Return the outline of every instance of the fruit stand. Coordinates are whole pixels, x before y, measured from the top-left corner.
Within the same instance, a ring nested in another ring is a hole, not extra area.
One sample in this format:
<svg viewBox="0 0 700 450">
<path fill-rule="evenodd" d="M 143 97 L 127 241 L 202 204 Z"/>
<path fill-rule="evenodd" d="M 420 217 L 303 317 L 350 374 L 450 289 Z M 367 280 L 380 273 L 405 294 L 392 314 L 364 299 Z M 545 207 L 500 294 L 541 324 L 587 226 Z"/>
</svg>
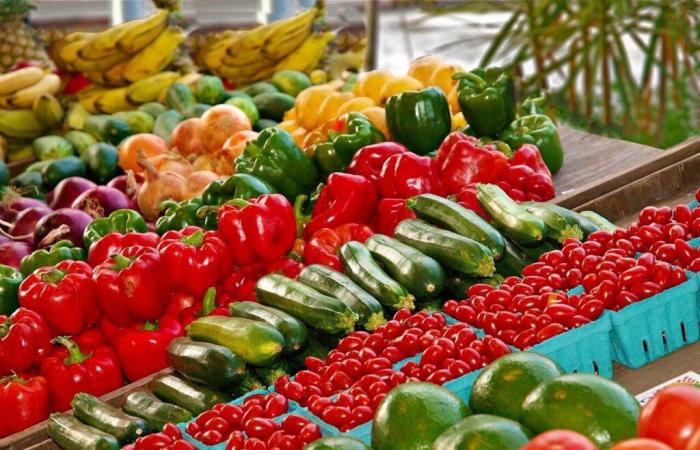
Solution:
<svg viewBox="0 0 700 450">
<path fill-rule="evenodd" d="M 45 61 L 20 61 L 0 78 L 0 186 L 0 449 L 39 449 L 394 450 L 451 449 L 700 450 L 700 389 L 674 385 L 648 395 L 646 391 L 678 375 L 700 371 L 700 137 L 665 150 L 576 130 L 557 118 L 541 99 L 525 95 L 515 67 L 466 68 L 431 54 L 414 60 L 405 74 L 336 66 L 362 45 L 339 37 L 328 25 L 323 1 L 290 18 L 246 30 L 225 30 L 200 37 L 187 35 L 178 2 L 158 2 L 154 14 L 99 31 L 57 34 L 47 46 Z M 25 10 L 22 2 L 11 10 L 13 18 Z"/>
</svg>

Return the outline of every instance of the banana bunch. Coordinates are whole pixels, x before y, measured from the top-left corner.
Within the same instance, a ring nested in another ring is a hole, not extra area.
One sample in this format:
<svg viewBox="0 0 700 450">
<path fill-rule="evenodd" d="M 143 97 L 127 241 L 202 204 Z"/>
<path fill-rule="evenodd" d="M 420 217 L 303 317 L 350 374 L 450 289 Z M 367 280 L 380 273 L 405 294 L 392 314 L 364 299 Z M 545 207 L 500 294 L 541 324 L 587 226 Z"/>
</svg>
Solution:
<svg viewBox="0 0 700 450">
<path fill-rule="evenodd" d="M 178 48 L 185 38 L 183 31 L 180 27 L 172 25 L 170 12 L 162 8 L 152 15 L 143 19 L 129 21 L 97 33 L 74 32 L 57 41 L 51 46 L 50 54 L 63 71 L 81 72 L 94 83 L 105 86 L 121 87 L 159 73 L 167 68 L 175 58 Z"/>
<path fill-rule="evenodd" d="M 6 138 L 25 139 L 32 139 L 42 135 L 46 128 L 36 117 L 31 109 L 0 109 L 0 134 Z"/>
<path fill-rule="evenodd" d="M 0 107 L 10 109 L 31 109 L 34 102 L 37 98 L 44 94 L 56 94 L 59 90 L 61 86 L 61 81 L 58 75 L 51 73 L 45 73 L 43 69 L 36 67 L 27 67 L 15 71 L 0 75 Z"/>
<path fill-rule="evenodd" d="M 237 85 L 243 85 L 268 78 L 276 71 L 286 69 L 299 70 L 309 72 L 316 68 L 324 54 L 326 46 L 335 37 L 332 32 L 314 31 L 318 23 L 322 22 L 326 12 L 318 7 L 312 7 L 293 17 L 257 27 L 249 30 L 234 31 L 230 30 L 215 34 L 200 46 L 195 53 L 195 60 L 200 67 L 204 67 L 216 75 L 227 78 Z"/>
</svg>

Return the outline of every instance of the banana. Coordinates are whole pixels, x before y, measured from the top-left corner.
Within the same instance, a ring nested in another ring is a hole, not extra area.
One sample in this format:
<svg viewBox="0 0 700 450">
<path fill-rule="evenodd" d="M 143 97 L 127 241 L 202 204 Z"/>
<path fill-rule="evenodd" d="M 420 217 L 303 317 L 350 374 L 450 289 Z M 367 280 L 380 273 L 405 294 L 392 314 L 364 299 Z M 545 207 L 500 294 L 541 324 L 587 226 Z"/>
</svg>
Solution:
<svg viewBox="0 0 700 450">
<path fill-rule="evenodd" d="M 85 77 L 89 80 L 94 84 L 102 85 L 106 85 L 107 83 L 105 76 L 105 73 L 102 71 L 96 71 L 92 72 L 86 72 L 84 73 Z"/>
<path fill-rule="evenodd" d="M 263 47 L 261 51 L 261 55 L 274 60 L 278 60 L 284 57 L 302 44 L 307 37 L 311 34 L 314 21 L 320 11 L 316 8 L 311 8 L 298 15 L 295 21 L 291 22 L 286 26 L 279 29 L 272 35 Z"/>
<path fill-rule="evenodd" d="M 167 10 L 161 9 L 135 26 L 129 33 L 116 41 L 116 46 L 120 51 L 131 54 L 140 51 L 155 39 L 164 30 L 168 23 L 169 13 Z"/>
<path fill-rule="evenodd" d="M 55 74 L 47 74 L 39 82 L 27 88 L 18 91 L 8 98 L 8 103 L 15 108 L 31 108 L 36 98 L 45 93 L 54 94 L 58 92 L 61 84 L 60 77 Z"/>
<path fill-rule="evenodd" d="M 104 72 L 104 79 L 106 80 L 106 84 L 110 86 L 123 86 L 128 84 L 128 82 L 124 76 L 125 70 L 130 60 L 126 60 L 117 64 Z"/>
<path fill-rule="evenodd" d="M 227 55 L 228 48 L 234 44 L 235 40 L 235 35 L 230 35 L 232 36 L 218 38 L 216 37 L 210 42 L 197 51 L 196 55 L 195 55 L 197 62 L 203 66 L 213 70 L 219 67 L 223 64 L 223 60 Z"/>
<path fill-rule="evenodd" d="M 130 82 L 134 82 L 159 72 L 166 68 L 173 60 L 178 46 L 184 41 L 185 37 L 180 27 L 168 27 L 156 38 L 154 42 L 137 54 L 129 61 L 124 73 L 126 79 Z"/>
<path fill-rule="evenodd" d="M 58 62 L 60 67 L 72 71 L 76 71 L 75 62 L 79 58 L 78 53 L 81 48 L 86 45 L 88 37 L 75 36 L 75 38 L 67 41 L 66 43 L 60 43 L 55 53 L 57 55 L 54 59 Z M 75 35 L 79 33 L 74 33 L 71 35 Z"/>
<path fill-rule="evenodd" d="M 91 114 L 99 114 L 100 112 L 97 107 L 96 103 L 106 89 L 94 85 L 80 91 L 77 96 L 79 105 L 81 106 Z"/>
<path fill-rule="evenodd" d="M 145 103 L 157 100 L 161 91 L 168 88 L 169 86 L 180 78 L 180 74 L 176 72 L 168 71 L 166 72 L 161 72 L 133 83 L 127 89 L 127 97 L 130 102 L 137 104 Z"/>
<path fill-rule="evenodd" d="M 133 104 L 127 99 L 127 87 L 120 88 L 104 90 L 94 104 L 101 113 L 110 114 L 122 111 L 134 110 L 137 106 Z"/>
<path fill-rule="evenodd" d="M 51 94 L 43 94 L 38 97 L 35 100 L 32 107 L 33 112 L 38 121 L 47 128 L 53 128 L 62 123 L 65 113 L 64 108 L 55 96 Z"/>
<path fill-rule="evenodd" d="M 73 103 L 68 106 L 65 116 L 63 124 L 63 131 L 78 130 L 84 130 L 85 121 L 90 117 L 90 113 L 79 103 Z"/>
<path fill-rule="evenodd" d="M 90 72 L 105 71 L 125 60 L 129 59 L 129 55 L 124 54 L 120 52 L 118 52 L 100 59 L 86 59 L 78 55 L 78 57 L 72 61 L 72 65 L 80 72 Z"/>
<path fill-rule="evenodd" d="M 203 76 L 201 73 L 196 72 L 192 72 L 184 75 L 175 81 L 181 83 L 182 83 L 191 87 Z"/>
<path fill-rule="evenodd" d="M 0 75 L 0 96 L 8 95 L 25 88 L 29 87 L 38 82 L 43 78 L 44 74 L 43 69 L 36 67 L 27 67 L 15 71 Z"/>
<path fill-rule="evenodd" d="M 275 70 L 275 66 L 269 66 L 259 70 L 254 71 L 253 74 L 238 67 L 228 66 L 223 66 L 218 69 L 216 74 L 228 79 L 238 85 L 238 84 L 243 85 L 268 78 L 274 74 Z"/>
<path fill-rule="evenodd" d="M 297 49 L 282 60 L 275 66 L 274 71 L 287 70 L 296 70 L 309 72 L 317 67 L 325 52 L 326 47 L 334 38 L 334 32 L 325 32 L 323 33 L 315 33 L 308 37 Z"/>
<path fill-rule="evenodd" d="M 33 138 L 37 137 L 43 133 L 45 128 L 36 118 L 32 110 L 30 109 L 8 110 L 0 109 L 0 134 L 13 138 Z"/>
<path fill-rule="evenodd" d="M 227 57 L 223 60 L 224 64 L 218 68 L 220 69 L 225 68 L 229 70 L 234 70 L 246 75 L 247 76 L 253 76 L 259 71 L 263 70 L 269 67 L 274 67 L 276 63 L 273 61 L 268 60 L 264 58 L 260 58 L 257 60 L 249 64 L 239 65 L 232 62 Z"/>
</svg>

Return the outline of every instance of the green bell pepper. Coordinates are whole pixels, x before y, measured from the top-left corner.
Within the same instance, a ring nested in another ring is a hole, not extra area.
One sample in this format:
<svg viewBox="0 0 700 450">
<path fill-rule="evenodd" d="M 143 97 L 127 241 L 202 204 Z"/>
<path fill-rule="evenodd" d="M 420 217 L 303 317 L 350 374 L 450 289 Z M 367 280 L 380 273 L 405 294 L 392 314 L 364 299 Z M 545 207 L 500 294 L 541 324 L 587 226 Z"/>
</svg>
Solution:
<svg viewBox="0 0 700 450">
<path fill-rule="evenodd" d="M 197 213 L 199 209 L 203 206 L 202 200 L 199 196 L 195 198 L 178 202 L 171 200 L 164 201 L 161 205 L 161 209 L 164 209 L 164 213 L 156 222 L 156 232 L 161 235 L 170 230 L 180 230 L 189 225 L 194 225 L 209 230 L 217 229 L 217 217 L 216 213 L 212 213 L 204 214 L 200 217 Z"/>
<path fill-rule="evenodd" d="M 490 68 L 488 69 L 477 69 L 470 72 L 454 74 L 453 78 L 459 81 L 458 88 L 458 101 L 462 112 L 469 126 L 477 136 L 496 136 L 514 120 L 516 115 L 516 95 L 514 79 L 500 68 Z"/>
<path fill-rule="evenodd" d="M 318 169 L 310 158 L 297 146 L 292 137 L 287 131 L 277 128 L 265 128 L 255 140 L 248 142 L 244 151 L 235 161 L 235 172 L 253 175 L 267 182 L 279 192 L 292 201 L 299 195 L 306 194 L 315 188 L 318 182 Z"/>
<path fill-rule="evenodd" d="M 108 234 L 115 232 L 124 234 L 130 232 L 148 232 L 148 227 L 144 219 L 138 212 L 128 209 L 120 209 L 113 212 L 108 216 L 93 220 L 86 228 L 84 232 L 83 237 L 85 248 L 89 249 L 92 244 Z"/>
<path fill-rule="evenodd" d="M 437 149 L 451 130 L 451 115 L 447 99 L 442 91 L 435 87 L 430 87 L 420 91 L 407 91 L 390 97 L 386 103 L 386 118 L 387 124 L 394 138 L 414 152 L 423 155 Z"/>
<path fill-rule="evenodd" d="M 213 181 L 206 187 L 202 194 L 202 203 L 205 205 L 220 205 L 229 200 L 236 198 L 247 199 L 256 197 L 265 194 L 276 193 L 275 189 L 266 182 L 254 176 L 242 173 L 238 173 L 223 179 Z"/>
<path fill-rule="evenodd" d="M 354 112 L 338 119 L 338 127 L 328 132 L 329 138 L 328 142 L 318 144 L 314 146 L 314 160 L 323 173 L 327 175 L 331 173 L 343 171 L 351 161 L 355 153 L 364 146 L 384 141 L 385 137 L 381 131 L 374 127 L 367 117 L 360 113 Z"/>
<path fill-rule="evenodd" d="M 12 267 L 4 265 L 0 265 L 0 315 L 10 315 L 19 307 L 18 300 L 18 289 L 24 278 L 21 273 Z"/>
<path fill-rule="evenodd" d="M 37 250 L 22 258 L 20 262 L 20 271 L 23 276 L 27 277 L 37 269 L 43 267 L 53 266 L 64 260 L 75 260 L 86 261 L 86 251 L 82 248 L 73 246 L 72 242 L 67 240 L 62 240 L 55 243 L 49 250 L 43 249 Z"/>
<path fill-rule="evenodd" d="M 557 172 L 563 165 L 564 154 L 556 126 L 552 120 L 547 116 L 542 114 L 533 114 L 518 118 L 509 125 L 500 136 L 500 139 L 507 143 L 512 149 L 517 150 L 522 144 L 532 144 L 538 147 L 543 159 L 553 174 Z"/>
</svg>

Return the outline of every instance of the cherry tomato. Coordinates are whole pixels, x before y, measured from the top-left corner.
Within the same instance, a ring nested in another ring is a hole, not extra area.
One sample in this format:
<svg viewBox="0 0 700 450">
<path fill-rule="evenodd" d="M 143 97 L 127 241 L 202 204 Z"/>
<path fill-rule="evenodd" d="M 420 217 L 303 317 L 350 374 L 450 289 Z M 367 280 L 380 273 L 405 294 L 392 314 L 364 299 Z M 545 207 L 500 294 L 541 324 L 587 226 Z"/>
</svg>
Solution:
<svg viewBox="0 0 700 450">
<path fill-rule="evenodd" d="M 675 207 L 673 211 L 673 216 L 674 220 L 680 223 L 687 225 L 691 223 L 693 216 L 692 211 L 689 206 L 684 204 L 680 204 Z"/>
<path fill-rule="evenodd" d="M 588 301 L 584 303 L 579 307 L 578 312 L 585 317 L 591 320 L 595 320 L 601 315 L 603 311 L 605 306 L 603 302 L 597 299 L 593 299 Z"/>
<path fill-rule="evenodd" d="M 250 418 L 250 420 L 244 424 L 244 431 L 249 437 L 253 437 L 261 439 L 265 439 L 280 428 L 279 426 L 274 420 L 260 417 Z"/>
<path fill-rule="evenodd" d="M 199 414 L 195 420 L 195 422 L 199 427 L 200 429 L 204 429 L 207 422 L 213 418 L 220 416 L 220 411 L 212 409 Z"/>
<path fill-rule="evenodd" d="M 560 303 L 556 303 L 550 305 L 545 308 L 544 312 L 550 316 L 551 316 L 553 321 L 558 322 L 564 324 L 568 323 L 571 318 L 576 314 L 576 309 L 568 304 Z"/>
<path fill-rule="evenodd" d="M 467 348 L 465 349 L 460 349 L 458 352 L 458 356 L 461 361 L 463 361 L 469 365 L 471 371 L 481 368 L 483 364 L 483 360 L 481 354 L 473 348 Z"/>
<path fill-rule="evenodd" d="M 393 320 L 402 321 L 406 319 L 412 315 L 411 311 L 409 309 L 405 308 L 400 308 L 394 315 L 392 319 Z"/>
<path fill-rule="evenodd" d="M 304 388 L 301 383 L 294 381 L 290 381 L 286 386 L 284 395 L 291 400 L 299 401 L 303 398 L 303 394 Z"/>
<path fill-rule="evenodd" d="M 683 385 L 673 385 L 663 389 L 652 398 L 642 409 L 638 424 L 638 436 L 658 440 L 670 445 L 673 449 L 685 449 L 691 437 L 700 427 L 700 389 L 693 386 Z"/>
<path fill-rule="evenodd" d="M 179 428 L 175 424 L 171 423 L 167 423 L 163 426 L 162 431 L 162 433 L 167 436 L 173 440 L 177 440 L 182 438 L 182 434 Z"/>
<path fill-rule="evenodd" d="M 243 446 L 246 439 L 242 431 L 233 431 L 229 437 L 226 445 L 225 450 L 241 450 L 244 448 Z"/>
<path fill-rule="evenodd" d="M 654 254 L 658 259 L 669 262 L 674 262 L 678 258 L 678 254 L 676 250 L 676 246 L 673 244 L 661 244 L 654 252 Z"/>
<path fill-rule="evenodd" d="M 630 291 L 622 290 L 617 295 L 615 300 L 615 304 L 617 307 L 617 309 L 621 309 L 627 306 L 640 300 L 638 296 Z"/>
<path fill-rule="evenodd" d="M 649 270 L 644 266 L 639 265 L 630 268 L 621 273 L 619 277 L 618 282 L 621 287 L 629 288 L 640 283 L 647 281 L 649 278 Z"/>
<path fill-rule="evenodd" d="M 190 436 L 194 436 L 201 431 L 201 427 L 195 422 L 193 421 L 189 423 L 188 423 L 186 427 L 186 431 Z"/>
<path fill-rule="evenodd" d="M 654 222 L 657 208 L 653 206 L 647 206 L 640 211 L 639 218 L 639 223 L 643 225 L 650 224 Z"/>
<path fill-rule="evenodd" d="M 468 296 L 470 297 L 478 295 L 484 295 L 494 289 L 494 287 L 488 284 L 484 283 L 478 283 L 469 287 L 468 292 Z"/>
<path fill-rule="evenodd" d="M 457 301 L 453 299 L 451 299 L 446 301 L 443 305 L 442 310 L 449 315 L 454 316 L 456 308 L 459 305 Z"/>
<path fill-rule="evenodd" d="M 532 328 L 529 328 L 524 330 L 517 334 L 513 340 L 513 345 L 522 350 L 533 345 L 535 342 L 536 329 Z"/>
<path fill-rule="evenodd" d="M 446 358 L 446 352 L 441 346 L 437 345 L 430 345 L 422 354 L 420 360 L 420 366 L 424 366 L 427 364 L 431 364 L 437 366 Z"/>
<path fill-rule="evenodd" d="M 332 405 L 332 401 L 326 397 L 319 397 L 313 400 L 310 400 L 308 408 L 311 412 L 320 417 L 323 411 L 328 407 Z"/>
<path fill-rule="evenodd" d="M 664 233 L 666 236 L 668 241 L 673 242 L 677 239 L 681 239 L 685 240 L 687 236 L 687 228 L 682 225 L 670 223 L 664 226 Z"/>
<path fill-rule="evenodd" d="M 673 211 L 670 206 L 663 206 L 659 207 L 656 211 L 654 215 L 654 220 L 656 223 L 663 224 L 668 223 L 672 219 Z"/>
<path fill-rule="evenodd" d="M 245 450 L 267 450 L 268 448 L 264 441 L 262 439 L 254 438 L 250 438 L 245 441 L 243 448 Z"/>
<path fill-rule="evenodd" d="M 217 430 L 208 430 L 201 433 L 197 439 L 206 445 L 215 445 L 224 441 L 225 437 Z"/>
<path fill-rule="evenodd" d="M 496 326 L 500 329 L 515 329 L 518 325 L 518 316 L 512 312 L 506 311 L 498 311 L 495 316 L 495 320 Z"/>
<path fill-rule="evenodd" d="M 590 273 L 586 275 L 585 275 L 582 280 L 582 284 L 585 290 L 589 291 L 593 289 L 593 287 L 597 286 L 599 282 L 598 277 L 596 273 Z"/>
<path fill-rule="evenodd" d="M 560 250 L 552 250 L 554 251 L 547 252 L 539 256 L 539 261 L 554 267 L 558 265 L 565 261 L 564 253 Z"/>
<path fill-rule="evenodd" d="M 695 237 L 700 236 L 700 208 L 696 208 L 694 211 L 694 218 L 690 226 L 690 231 L 693 237 Z M 695 214 L 697 213 L 698 215 Z"/>
<path fill-rule="evenodd" d="M 573 431 L 565 430 L 551 430 L 538 435 L 519 450 L 597 450 L 597 446 L 586 437 Z"/>
<path fill-rule="evenodd" d="M 557 323 L 551 323 L 544 327 L 537 332 L 535 338 L 537 342 L 542 342 L 567 330 L 566 329 L 563 324 Z"/>
<path fill-rule="evenodd" d="M 273 393 L 274 394 L 269 395 L 266 401 L 265 406 L 265 415 L 269 418 L 273 418 L 282 415 L 288 411 L 288 402 L 287 398 L 282 395 Z"/>
<path fill-rule="evenodd" d="M 605 230 L 598 230 L 589 234 L 588 241 L 594 241 L 598 242 L 602 244 L 606 244 L 610 243 L 613 239 L 613 233 L 609 231 Z"/>
<path fill-rule="evenodd" d="M 313 423 L 309 423 L 303 427 L 299 434 L 299 438 L 305 443 L 309 443 L 316 440 L 321 438 L 322 434 L 319 425 Z"/>
<path fill-rule="evenodd" d="M 691 262 L 699 256 L 697 251 L 692 246 L 682 239 L 676 239 L 674 243 L 675 247 L 675 252 L 678 257 L 683 264 L 686 265 L 690 264 Z"/>
<path fill-rule="evenodd" d="M 665 444 L 659 441 L 650 439 L 642 438 L 633 438 L 620 442 L 613 446 L 610 450 L 673 450 L 672 448 Z M 686 449 L 690 450 L 693 448 L 689 447 Z"/>
<path fill-rule="evenodd" d="M 326 422 L 337 427 L 339 427 L 347 423 L 350 419 L 352 414 L 348 408 L 340 406 L 330 406 L 323 411 L 322 419 Z"/>
<path fill-rule="evenodd" d="M 688 266 L 688 269 L 693 272 L 700 272 L 700 258 L 697 258 L 691 262 Z"/>
<path fill-rule="evenodd" d="M 308 419 L 302 416 L 295 414 L 291 414 L 286 416 L 281 423 L 281 428 L 285 431 L 292 434 L 298 434 L 301 430 L 306 424 L 310 423 Z"/>
<path fill-rule="evenodd" d="M 470 366 L 464 361 L 460 360 L 456 360 L 451 363 L 449 369 L 451 374 L 453 378 L 456 378 L 470 372 L 471 370 Z"/>
<path fill-rule="evenodd" d="M 566 274 L 566 287 L 571 288 L 575 287 L 581 284 L 583 277 L 583 272 L 579 269 L 575 268 L 570 270 Z"/>
<path fill-rule="evenodd" d="M 492 337 L 487 335 L 482 340 L 484 343 L 486 355 L 490 356 L 490 360 L 494 360 L 506 354 L 511 353 L 510 349 L 504 342 L 497 338 Z"/>
<path fill-rule="evenodd" d="M 671 286 L 675 286 L 684 282 L 687 281 L 687 276 L 684 270 L 680 268 L 674 268 L 671 274 L 670 283 Z"/>
<path fill-rule="evenodd" d="M 340 340 L 338 344 L 337 349 L 343 352 L 346 352 L 363 346 L 363 342 L 360 338 L 352 336 L 348 336 Z"/>
<path fill-rule="evenodd" d="M 658 293 L 662 290 L 659 285 L 653 282 L 649 281 L 645 281 L 643 282 L 632 286 L 630 290 L 641 299 L 648 298 Z"/>
<path fill-rule="evenodd" d="M 154 450 L 167 447 L 172 445 L 173 441 L 170 437 L 162 433 L 155 433 L 142 437 L 138 438 L 135 442 L 136 448 L 142 448 L 145 450 Z"/>
<path fill-rule="evenodd" d="M 197 447 L 195 446 L 191 443 L 182 439 L 177 439 L 170 448 L 172 450 L 197 450 Z"/>
<path fill-rule="evenodd" d="M 461 321 L 468 323 L 473 323 L 476 318 L 476 313 L 475 309 L 467 305 L 461 305 L 456 308 L 455 313 L 455 318 Z"/>
</svg>

